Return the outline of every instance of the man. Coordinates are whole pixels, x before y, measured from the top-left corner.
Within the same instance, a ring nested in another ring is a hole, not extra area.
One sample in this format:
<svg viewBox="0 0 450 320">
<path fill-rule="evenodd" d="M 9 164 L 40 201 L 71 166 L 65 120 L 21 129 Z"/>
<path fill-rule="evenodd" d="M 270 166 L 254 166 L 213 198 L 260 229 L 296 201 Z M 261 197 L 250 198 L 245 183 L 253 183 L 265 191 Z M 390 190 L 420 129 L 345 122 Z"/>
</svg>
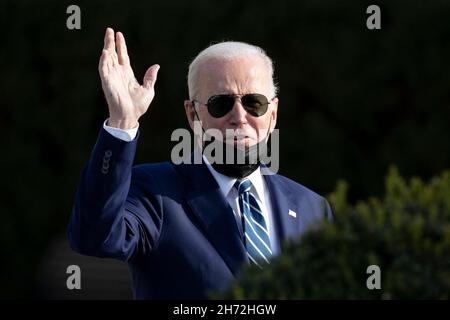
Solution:
<svg viewBox="0 0 450 320">
<path fill-rule="evenodd" d="M 88 164 L 83 171 L 68 229 L 68 238 L 73 249 L 82 254 L 120 259 L 128 263 L 132 275 L 134 298 L 206 298 L 209 291 L 224 290 L 237 275 L 243 264 L 250 263 L 262 269 L 280 252 L 282 242 L 299 236 L 316 221 L 331 219 L 332 213 L 326 200 L 308 189 L 280 175 L 262 175 L 259 160 L 242 163 L 216 163 L 204 155 L 200 164 L 188 163 L 176 165 L 170 162 L 132 166 L 137 144 L 139 118 L 146 112 L 155 94 L 154 88 L 159 66 L 154 64 L 146 71 L 142 86 L 135 79 L 130 64 L 123 35 L 107 28 L 99 68 L 102 85 L 109 109 L 109 117 L 102 128 Z M 216 129 L 226 137 L 230 128 L 239 132 L 230 139 L 223 138 L 222 144 L 234 150 L 250 150 L 254 147 L 264 145 L 276 125 L 278 102 L 274 83 L 272 62 L 260 48 L 243 43 L 227 42 L 211 46 L 200 53 L 190 65 L 188 77 L 189 99 L 183 104 L 192 129 L 196 120 L 200 121 L 203 130 Z"/>
</svg>

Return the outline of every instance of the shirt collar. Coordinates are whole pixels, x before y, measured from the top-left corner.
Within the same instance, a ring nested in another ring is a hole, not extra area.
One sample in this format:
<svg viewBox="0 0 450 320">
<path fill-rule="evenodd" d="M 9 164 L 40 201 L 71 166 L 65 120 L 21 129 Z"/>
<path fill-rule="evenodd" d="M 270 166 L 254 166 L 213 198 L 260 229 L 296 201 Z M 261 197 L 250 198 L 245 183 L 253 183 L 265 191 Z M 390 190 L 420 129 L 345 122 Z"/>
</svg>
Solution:
<svg viewBox="0 0 450 320">
<path fill-rule="evenodd" d="M 215 170 L 209 162 L 207 158 L 203 154 L 203 159 L 206 165 L 213 176 L 217 182 L 225 198 L 227 198 L 237 179 L 235 178 L 229 177 L 220 173 Z M 259 166 L 257 169 L 248 176 L 246 178 L 250 180 L 252 184 L 253 188 L 256 192 L 259 199 L 262 201 L 264 200 L 264 188 L 263 181 L 261 173 Z"/>
</svg>

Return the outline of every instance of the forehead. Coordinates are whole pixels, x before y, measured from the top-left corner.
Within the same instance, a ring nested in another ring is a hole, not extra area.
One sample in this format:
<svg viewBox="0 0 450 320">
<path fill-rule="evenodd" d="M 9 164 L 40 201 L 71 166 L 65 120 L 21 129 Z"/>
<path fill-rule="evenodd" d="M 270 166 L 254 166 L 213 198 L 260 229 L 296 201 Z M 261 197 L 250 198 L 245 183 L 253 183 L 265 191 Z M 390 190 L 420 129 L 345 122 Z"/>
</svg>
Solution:
<svg viewBox="0 0 450 320">
<path fill-rule="evenodd" d="M 211 58 L 203 62 L 200 66 L 198 76 L 200 94 L 207 95 L 226 93 L 264 93 L 268 90 L 271 79 L 268 67 L 262 58 L 256 55 L 252 55 L 226 59 Z"/>
</svg>

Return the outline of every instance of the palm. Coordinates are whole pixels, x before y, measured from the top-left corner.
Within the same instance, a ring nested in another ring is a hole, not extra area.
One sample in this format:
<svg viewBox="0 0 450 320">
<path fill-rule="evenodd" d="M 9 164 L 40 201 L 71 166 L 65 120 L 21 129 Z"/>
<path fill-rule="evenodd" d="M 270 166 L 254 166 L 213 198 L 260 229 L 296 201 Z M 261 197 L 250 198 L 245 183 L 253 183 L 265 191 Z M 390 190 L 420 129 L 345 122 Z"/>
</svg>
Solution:
<svg viewBox="0 0 450 320">
<path fill-rule="evenodd" d="M 135 78 L 131 67 L 117 65 L 111 69 L 105 74 L 105 78 L 102 83 L 107 99 L 111 101 L 114 106 L 121 106 L 121 111 L 126 114 L 135 113 L 140 114 L 144 114 L 154 96 L 154 88 L 147 89 L 140 85 Z"/>
<path fill-rule="evenodd" d="M 154 65 L 148 69 L 144 77 L 143 85 L 140 85 L 136 79 L 132 70 L 126 48 L 125 39 L 121 33 L 117 33 L 117 53 L 114 41 L 114 33 L 112 29 L 108 28 L 105 35 L 105 46 L 99 64 L 99 70 L 103 89 L 109 108 L 111 118 L 120 119 L 134 119 L 136 120 L 146 112 L 155 94 L 154 85 L 159 67 L 158 65 Z"/>
</svg>

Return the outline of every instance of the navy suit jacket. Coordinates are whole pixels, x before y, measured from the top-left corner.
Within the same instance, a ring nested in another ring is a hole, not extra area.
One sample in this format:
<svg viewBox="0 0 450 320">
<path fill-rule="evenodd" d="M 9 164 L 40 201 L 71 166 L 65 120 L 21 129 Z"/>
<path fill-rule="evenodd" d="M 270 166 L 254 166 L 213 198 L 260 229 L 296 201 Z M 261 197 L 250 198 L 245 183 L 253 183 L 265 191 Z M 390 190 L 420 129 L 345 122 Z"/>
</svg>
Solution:
<svg viewBox="0 0 450 320">
<path fill-rule="evenodd" d="M 83 170 L 68 228 L 68 238 L 72 249 L 82 254 L 106 258 L 116 258 L 127 262 L 132 276 L 134 297 L 138 299 L 206 298 L 209 291 L 224 290 L 239 273 L 242 264 L 248 262 L 245 249 L 231 208 L 222 193 L 217 183 L 205 164 L 185 164 L 175 165 L 170 162 L 132 166 L 138 138 L 128 143 L 112 136 L 102 128 L 88 163 Z M 275 229 L 281 242 L 287 239 L 296 238 L 315 222 L 333 217 L 330 206 L 324 198 L 303 186 L 281 175 L 264 175 L 271 199 Z M 289 210 L 295 211 L 297 218 L 289 214 Z"/>
</svg>

